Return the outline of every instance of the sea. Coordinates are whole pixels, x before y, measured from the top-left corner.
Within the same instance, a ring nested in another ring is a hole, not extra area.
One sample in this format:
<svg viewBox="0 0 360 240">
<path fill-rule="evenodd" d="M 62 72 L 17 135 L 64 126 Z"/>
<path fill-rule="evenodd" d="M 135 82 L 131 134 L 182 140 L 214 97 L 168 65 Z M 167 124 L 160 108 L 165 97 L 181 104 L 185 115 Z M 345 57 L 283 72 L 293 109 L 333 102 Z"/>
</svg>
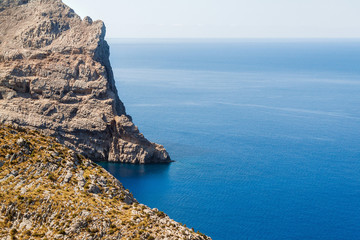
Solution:
<svg viewBox="0 0 360 240">
<path fill-rule="evenodd" d="M 100 163 L 109 171 L 142 203 L 165 212 L 169 217 L 209 236 L 216 240 L 360 240 L 360 40 L 354 39 L 197 39 L 109 39 L 112 65 L 119 95 L 140 131 L 150 140 L 164 145 L 174 162 L 170 164 L 136 165 L 113 163 Z"/>
</svg>

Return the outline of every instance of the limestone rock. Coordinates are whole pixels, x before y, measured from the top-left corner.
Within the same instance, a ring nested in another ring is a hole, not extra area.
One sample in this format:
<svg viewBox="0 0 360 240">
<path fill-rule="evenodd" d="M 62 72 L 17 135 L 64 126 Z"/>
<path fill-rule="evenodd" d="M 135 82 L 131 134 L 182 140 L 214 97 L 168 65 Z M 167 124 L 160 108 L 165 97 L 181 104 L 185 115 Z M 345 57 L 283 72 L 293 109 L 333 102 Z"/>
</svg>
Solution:
<svg viewBox="0 0 360 240">
<path fill-rule="evenodd" d="M 65 183 L 69 183 L 73 175 L 71 172 L 72 171 L 67 171 L 69 172 L 65 175 L 63 183 L 64 182 Z"/>
<path fill-rule="evenodd" d="M 22 146 L 24 146 L 26 143 L 24 139 L 23 138 L 19 138 L 17 141 L 17 145 Z"/>
<path fill-rule="evenodd" d="M 118 97 L 113 74 L 109 59 L 109 47 L 105 39 L 105 27 L 102 21 L 93 21 L 89 16 L 82 19 L 60 0 L 5 0 L 0 2 L 0 123 L 13 124 L 40 130 L 45 134 L 54 136 L 62 143 L 74 150 L 96 161 L 112 161 L 136 163 L 171 162 L 170 157 L 163 146 L 150 142 L 143 136 L 132 122 L 131 116 L 127 115 L 123 104 Z"/>
<path fill-rule="evenodd" d="M 97 194 L 101 193 L 101 192 L 100 188 L 96 185 L 95 184 L 91 184 L 89 187 L 88 192 L 91 193 Z"/>
</svg>

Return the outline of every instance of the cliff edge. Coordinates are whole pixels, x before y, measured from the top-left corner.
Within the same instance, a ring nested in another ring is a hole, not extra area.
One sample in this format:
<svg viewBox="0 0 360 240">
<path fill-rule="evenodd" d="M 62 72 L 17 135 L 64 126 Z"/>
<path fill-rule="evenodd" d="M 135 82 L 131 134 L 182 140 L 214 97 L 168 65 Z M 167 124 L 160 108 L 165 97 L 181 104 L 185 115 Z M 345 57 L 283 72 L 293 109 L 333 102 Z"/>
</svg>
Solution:
<svg viewBox="0 0 360 240">
<path fill-rule="evenodd" d="M 144 163 L 171 162 L 170 157 L 163 146 L 149 141 L 143 136 L 132 122 L 131 117 L 126 114 L 125 108 L 118 96 L 113 74 L 109 59 L 109 47 L 105 39 L 105 27 L 102 21 L 93 21 L 88 17 L 82 19 L 60 0 L 1 0 L 0 5 L 0 123 L 18 125 L 40 130 L 45 134 L 53 136 L 68 147 L 95 161 L 110 161 L 132 163 Z"/>
</svg>

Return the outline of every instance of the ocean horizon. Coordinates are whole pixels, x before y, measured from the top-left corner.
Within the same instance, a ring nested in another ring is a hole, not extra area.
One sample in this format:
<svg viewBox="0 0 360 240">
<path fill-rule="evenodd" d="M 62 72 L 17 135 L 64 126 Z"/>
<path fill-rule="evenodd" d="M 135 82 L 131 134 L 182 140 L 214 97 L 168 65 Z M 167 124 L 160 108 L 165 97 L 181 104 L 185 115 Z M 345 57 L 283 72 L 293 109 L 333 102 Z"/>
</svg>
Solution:
<svg viewBox="0 0 360 240">
<path fill-rule="evenodd" d="M 134 122 L 149 140 L 164 145 L 174 162 L 170 164 L 136 165 L 113 163 L 99 163 L 122 182 L 134 195 L 139 202 L 165 212 L 169 217 L 216 239 L 262 239 L 266 240 L 293 239 L 348 239 L 360 239 L 360 66 L 360 39 L 338 39 L 334 40 L 316 39 L 301 40 L 278 39 L 261 40 L 247 39 L 171 39 L 109 39 L 111 51 L 111 61 L 119 94 Z"/>
</svg>

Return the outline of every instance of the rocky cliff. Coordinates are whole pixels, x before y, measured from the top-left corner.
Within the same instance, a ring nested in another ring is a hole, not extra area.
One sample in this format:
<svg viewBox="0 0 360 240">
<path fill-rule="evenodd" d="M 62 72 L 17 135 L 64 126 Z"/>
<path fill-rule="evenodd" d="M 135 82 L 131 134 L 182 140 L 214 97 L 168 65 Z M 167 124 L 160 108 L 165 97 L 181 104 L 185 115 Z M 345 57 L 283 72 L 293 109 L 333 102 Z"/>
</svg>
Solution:
<svg viewBox="0 0 360 240">
<path fill-rule="evenodd" d="M 148 141 L 139 131 L 125 111 L 125 107 L 118 97 L 114 79 L 109 59 L 109 47 L 104 39 L 105 33 L 105 27 L 102 21 L 93 21 L 88 17 L 82 19 L 71 9 L 59 0 L 0 0 L 0 123 L 12 124 L 37 129 L 44 133 L 55 137 L 68 147 L 79 152 L 95 161 L 112 161 L 136 163 L 169 162 L 170 158 L 163 146 Z"/>
<path fill-rule="evenodd" d="M 105 170 L 91 161 L 58 143 L 56 139 L 39 134 L 39 132 L 27 130 L 23 128 L 0 125 L 0 239 L 122 239 L 211 239 L 206 236 L 170 219 L 167 215 L 160 211 L 138 203 L 128 191 L 112 176 Z"/>
</svg>

